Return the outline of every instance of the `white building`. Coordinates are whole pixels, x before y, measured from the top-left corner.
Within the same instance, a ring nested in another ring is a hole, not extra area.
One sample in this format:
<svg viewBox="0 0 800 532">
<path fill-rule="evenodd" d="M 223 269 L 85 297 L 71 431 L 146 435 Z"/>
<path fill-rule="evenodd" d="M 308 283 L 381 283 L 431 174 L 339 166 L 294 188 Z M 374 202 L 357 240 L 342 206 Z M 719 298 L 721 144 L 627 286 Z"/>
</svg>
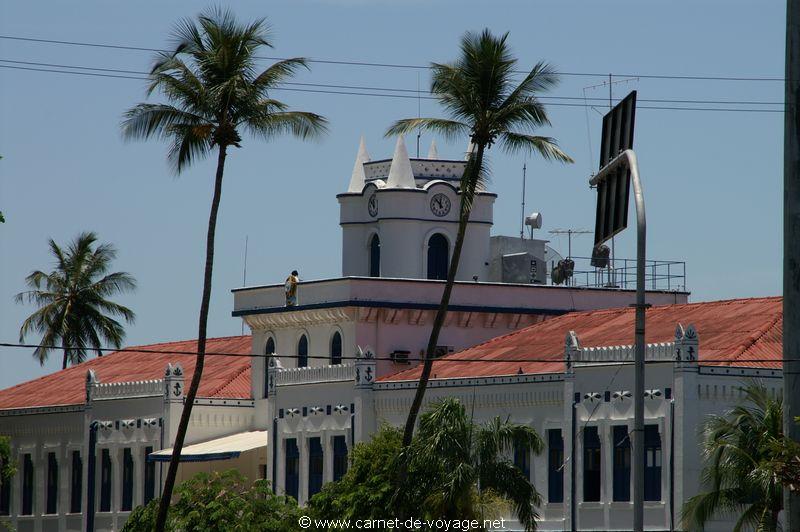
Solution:
<svg viewBox="0 0 800 532">
<path fill-rule="evenodd" d="M 322 484 L 343 474 L 352 444 L 366 440 L 381 420 L 402 424 L 415 387 L 417 362 L 426 344 L 452 250 L 459 202 L 457 183 L 464 161 L 439 159 L 434 146 L 427 159 L 410 159 L 400 139 L 391 160 L 370 161 L 362 142 L 347 192 L 338 196 L 343 234 L 342 278 L 300 282 L 298 305 L 285 307 L 283 284 L 235 289 L 233 314 L 248 323 L 252 336 L 210 340 L 208 351 L 232 356 L 209 356 L 182 458 L 181 479 L 201 470 L 237 468 L 250 477 L 270 478 L 278 491 L 294 495 L 302 505 Z M 516 458 L 548 501 L 542 509 L 542 530 L 626 528 L 631 513 L 627 472 L 615 466 L 614 443 L 632 421 L 630 354 L 633 290 L 541 284 L 545 242 L 490 237 L 495 195 L 483 190 L 476 200 L 448 316 L 440 338 L 441 360 L 435 364 L 427 401 L 450 394 L 474 405 L 478 420 L 502 413 L 534 427 L 549 444 L 546 455 Z M 0 490 L 0 510 L 19 531 L 85 530 L 93 518 L 96 530 L 118 530 L 132 507 L 157 494 L 183 405 L 183 385 L 192 375 L 194 341 L 138 347 L 136 352 L 115 353 L 0 392 L 0 434 L 10 434 L 19 474 Z M 768 356 L 780 341 L 780 299 L 687 304 L 687 292 L 667 289 L 648 292 L 648 359 L 648 433 L 652 461 L 646 522 L 650 529 L 670 529 L 684 500 L 696 491 L 699 460 L 695 430 L 703 414 L 720 410 L 737 399 L 736 387 L 746 376 L 764 378 L 775 391 L 780 387 L 779 366 L 735 362 L 744 351 L 749 359 Z M 511 266 L 530 264 L 529 278 L 523 284 Z M 457 362 L 462 357 L 486 362 Z M 499 362 L 509 358 L 531 362 Z M 611 358 L 619 363 L 592 362 Z"/>
</svg>

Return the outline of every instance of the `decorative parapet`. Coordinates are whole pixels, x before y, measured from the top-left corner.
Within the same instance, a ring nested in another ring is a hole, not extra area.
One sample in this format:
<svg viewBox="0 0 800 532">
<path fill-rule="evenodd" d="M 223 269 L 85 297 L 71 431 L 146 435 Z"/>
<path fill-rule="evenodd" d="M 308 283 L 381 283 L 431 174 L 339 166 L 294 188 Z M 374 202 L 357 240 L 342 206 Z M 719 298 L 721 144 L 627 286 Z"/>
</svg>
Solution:
<svg viewBox="0 0 800 532">
<path fill-rule="evenodd" d="M 353 381 L 356 373 L 355 366 L 351 364 L 339 364 L 337 365 L 331 365 L 312 367 L 290 368 L 276 368 L 275 375 L 275 384 L 279 386 L 318 383 Z"/>
<path fill-rule="evenodd" d="M 92 400 L 104 400 L 128 398 L 139 398 L 146 397 L 161 396 L 163 392 L 164 381 L 160 379 L 149 380 L 107 383 L 97 383 L 93 385 Z"/>
<path fill-rule="evenodd" d="M 581 366 L 620 362 L 633 362 L 635 349 L 634 345 L 624 345 L 620 346 L 589 347 L 578 349 L 575 359 L 575 365 Z M 670 362 L 674 360 L 675 356 L 675 346 L 674 342 L 665 342 L 661 343 L 656 343 L 646 344 L 645 349 L 645 361 L 659 361 Z"/>
<path fill-rule="evenodd" d="M 635 358 L 635 345 L 628 345 L 593 347 L 582 347 L 579 339 L 573 330 L 566 334 L 564 355 L 565 361 L 565 373 L 571 374 L 575 366 L 593 366 L 606 364 L 625 363 L 633 362 Z M 678 368 L 688 365 L 697 366 L 699 341 L 696 329 L 691 324 L 686 328 L 678 323 L 674 342 L 664 342 L 645 344 L 645 360 L 657 362 L 674 362 Z"/>
</svg>

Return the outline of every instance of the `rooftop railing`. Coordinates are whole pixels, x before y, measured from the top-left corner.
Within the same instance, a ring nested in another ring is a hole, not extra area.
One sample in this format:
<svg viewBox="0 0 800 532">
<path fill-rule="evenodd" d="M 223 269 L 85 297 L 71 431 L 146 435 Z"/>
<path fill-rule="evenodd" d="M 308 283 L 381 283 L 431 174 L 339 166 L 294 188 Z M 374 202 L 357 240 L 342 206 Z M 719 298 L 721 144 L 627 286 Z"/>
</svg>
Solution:
<svg viewBox="0 0 800 532">
<path fill-rule="evenodd" d="M 572 275 L 562 284 L 566 286 L 600 288 L 636 289 L 637 274 L 636 269 L 636 259 L 622 258 L 609 259 L 608 268 L 597 268 L 591 265 L 591 257 L 571 257 L 575 264 Z M 645 289 L 650 290 L 675 291 L 680 292 L 687 291 L 686 282 L 686 263 L 682 261 L 646 260 L 645 275 Z M 550 263 L 548 267 L 548 284 L 553 284 L 551 277 L 555 263 Z"/>
</svg>

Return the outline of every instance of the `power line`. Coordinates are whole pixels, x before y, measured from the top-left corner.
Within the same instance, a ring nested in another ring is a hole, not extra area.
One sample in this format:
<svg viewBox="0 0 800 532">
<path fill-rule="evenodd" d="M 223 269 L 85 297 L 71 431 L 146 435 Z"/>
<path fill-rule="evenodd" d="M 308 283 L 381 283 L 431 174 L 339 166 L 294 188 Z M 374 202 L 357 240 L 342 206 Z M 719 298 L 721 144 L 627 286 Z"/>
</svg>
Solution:
<svg viewBox="0 0 800 532">
<path fill-rule="evenodd" d="M 489 360 L 482 358 L 438 358 L 434 362 L 481 363 L 491 362 L 514 363 L 528 363 L 533 362 L 542 363 L 567 362 L 567 358 L 533 358 L 493 359 Z M 198 351 L 182 350 L 163 350 L 144 347 L 140 348 L 134 347 L 123 348 L 105 347 L 96 348 L 87 346 L 81 350 L 110 353 L 115 352 L 126 352 L 148 354 L 198 355 Z M 799 356 L 793 359 L 775 358 L 754 358 L 733 360 L 716 358 L 707 358 L 697 361 L 701 363 L 723 363 L 746 362 L 750 363 L 767 362 L 781 362 L 785 360 L 800 360 Z M 64 350 L 64 346 L 0 342 L 0 347 L 17 348 L 45 348 L 51 350 Z M 205 352 L 205 356 L 269 358 L 274 355 L 251 353 Z M 330 355 L 309 355 L 305 357 L 298 355 L 286 355 L 277 353 L 278 358 L 297 359 L 301 358 L 330 360 Z M 601 363 L 627 365 L 633 364 L 633 362 L 627 362 L 616 359 L 593 359 L 586 364 Z M 391 357 L 374 356 L 373 360 L 381 360 L 394 361 Z M 341 356 L 342 360 L 359 360 L 358 356 Z M 423 361 L 424 357 L 408 357 L 408 361 Z M 651 360 L 646 362 L 652 364 L 670 362 L 665 360 Z M 70 350 L 78 350 L 78 348 L 66 348 Z M 574 358 L 571 362 L 575 363 Z"/>
<path fill-rule="evenodd" d="M 0 62 L 43 67 L 48 67 L 128 74 L 137 74 L 149 77 L 150 72 L 142 71 L 95 67 L 25 61 L 5 59 L 0 59 Z M 707 104 L 742 105 L 784 105 L 784 102 L 776 101 L 747 101 L 725 100 L 692 100 L 670 99 L 647 99 L 639 98 L 638 102 L 655 103 Z M 384 87 L 298 82 L 283 82 L 287 85 L 360 90 L 368 90 L 422 94 L 432 94 L 426 90 Z M 607 102 L 606 98 L 596 97 L 581 97 L 537 95 L 537 99 L 554 99 L 559 100 L 594 101 Z M 135 78 L 137 79 L 151 79 L 149 78 Z M 434 96 L 428 99 L 436 99 Z"/>
<path fill-rule="evenodd" d="M 639 74 L 611 73 L 614 77 L 636 77 L 648 79 L 663 79 L 697 81 L 724 81 L 781 82 L 785 79 L 781 77 L 757 76 L 711 76 L 660 74 Z M 48 39 L 5 35 L 0 35 L 0 39 L 62 45 L 125 50 L 171 53 L 171 50 L 135 46 Z M 356 66 L 407 69 L 431 69 L 431 65 L 422 65 L 372 62 L 324 59 L 310 59 L 306 60 L 311 63 Z M 557 72 L 558 75 L 582 77 L 607 77 L 610 73 L 568 72 Z M 258 56 L 257 58 L 271 60 L 285 60 L 285 57 Z M 527 75 L 528 71 L 521 70 L 513 72 Z"/>
<path fill-rule="evenodd" d="M 340 91 L 283 87 L 277 87 L 272 90 L 358 96 L 382 97 L 388 98 L 437 100 L 431 96 L 419 96 L 400 94 Z M 48 73 L 67 74 L 95 77 L 143 80 L 150 80 L 146 77 L 104 73 L 61 70 L 46 68 L 38 68 L 10 65 L 0 65 L 0 68 Z M 730 108 L 724 107 L 686 107 L 664 106 L 637 106 L 637 109 L 662 110 L 691 111 L 741 112 L 754 113 L 784 113 L 783 109 Z M 550 102 L 546 105 L 554 106 L 584 108 L 587 104 L 579 103 Z M 321 84 L 304 84 L 308 86 L 326 86 Z M 377 88 L 371 90 L 395 90 L 393 89 Z M 733 105 L 736 102 L 724 102 Z M 768 104 L 763 101 L 758 104 Z M 79 67 L 64 67 L 68 68 L 81 68 Z"/>
</svg>

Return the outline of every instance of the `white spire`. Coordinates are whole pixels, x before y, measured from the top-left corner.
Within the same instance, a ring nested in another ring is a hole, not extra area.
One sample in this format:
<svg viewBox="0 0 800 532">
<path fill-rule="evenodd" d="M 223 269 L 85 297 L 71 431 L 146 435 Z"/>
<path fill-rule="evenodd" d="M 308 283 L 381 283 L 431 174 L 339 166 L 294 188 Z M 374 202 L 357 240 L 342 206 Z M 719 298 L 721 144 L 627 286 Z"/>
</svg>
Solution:
<svg viewBox="0 0 800 532">
<path fill-rule="evenodd" d="M 348 189 L 348 192 L 353 192 L 358 193 L 362 191 L 365 183 L 365 176 L 363 164 L 371 160 L 366 149 L 364 136 L 360 136 L 360 143 L 358 153 L 354 165 L 351 178 Z"/>
<path fill-rule="evenodd" d="M 394 154 L 392 160 L 387 181 L 387 188 L 416 188 L 414 177 L 408 153 L 404 141 L 402 134 L 398 138 Z"/>
<path fill-rule="evenodd" d="M 476 149 L 476 147 L 473 142 L 471 136 L 468 143 L 468 145 L 467 150 L 465 154 L 465 160 L 469 160 L 469 159 L 471 155 Z"/>
<path fill-rule="evenodd" d="M 428 153 L 427 157 L 428 159 L 437 160 L 439 157 L 438 151 L 436 143 L 434 138 L 431 143 Z"/>
</svg>

